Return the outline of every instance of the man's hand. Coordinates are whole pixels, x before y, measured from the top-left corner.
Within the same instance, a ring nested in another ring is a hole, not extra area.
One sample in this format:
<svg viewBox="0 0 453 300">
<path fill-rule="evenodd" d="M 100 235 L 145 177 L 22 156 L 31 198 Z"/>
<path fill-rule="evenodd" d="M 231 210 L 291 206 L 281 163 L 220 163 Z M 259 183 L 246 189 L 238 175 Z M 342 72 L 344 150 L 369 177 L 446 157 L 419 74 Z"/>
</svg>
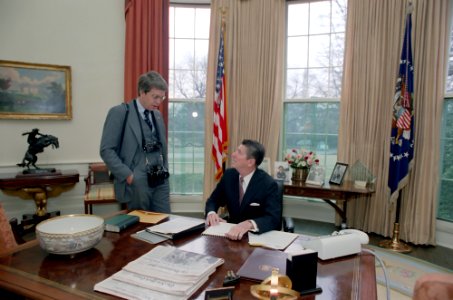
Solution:
<svg viewBox="0 0 453 300">
<path fill-rule="evenodd" d="M 128 185 L 131 185 L 133 181 L 133 173 L 127 177 L 126 181 Z"/>
<path fill-rule="evenodd" d="M 217 213 L 209 213 L 207 216 L 206 220 L 206 224 L 209 226 L 217 225 L 220 222 L 225 222 L 227 221 L 219 217 Z"/>
<path fill-rule="evenodd" d="M 253 226 L 251 222 L 247 220 L 240 223 L 235 226 L 227 233 L 226 232 L 226 237 L 232 240 L 241 240 L 244 235 L 250 230 L 253 229 Z"/>
</svg>

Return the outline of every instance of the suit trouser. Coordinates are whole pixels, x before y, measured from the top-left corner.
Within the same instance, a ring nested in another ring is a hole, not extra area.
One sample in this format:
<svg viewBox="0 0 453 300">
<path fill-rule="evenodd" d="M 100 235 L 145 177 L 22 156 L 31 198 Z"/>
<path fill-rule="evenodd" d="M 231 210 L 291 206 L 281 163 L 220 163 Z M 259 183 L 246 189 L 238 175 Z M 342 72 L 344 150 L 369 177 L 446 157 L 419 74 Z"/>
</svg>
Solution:
<svg viewBox="0 0 453 300">
<path fill-rule="evenodd" d="M 169 198 L 169 182 L 167 178 L 164 183 L 156 187 L 152 188 L 149 187 L 146 176 L 136 176 L 134 173 L 134 179 L 132 185 L 127 187 L 128 190 L 131 194 L 131 201 L 128 205 L 128 209 L 138 209 L 157 212 L 169 213 L 171 212 Z"/>
</svg>

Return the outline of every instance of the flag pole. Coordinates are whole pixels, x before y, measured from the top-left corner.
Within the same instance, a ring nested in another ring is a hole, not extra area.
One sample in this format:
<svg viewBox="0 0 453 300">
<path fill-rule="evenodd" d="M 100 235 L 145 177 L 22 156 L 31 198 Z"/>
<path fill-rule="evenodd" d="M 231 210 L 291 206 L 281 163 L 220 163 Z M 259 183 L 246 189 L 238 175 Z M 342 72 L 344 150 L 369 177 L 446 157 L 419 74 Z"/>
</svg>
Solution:
<svg viewBox="0 0 453 300">
<path fill-rule="evenodd" d="M 225 163 L 227 159 L 228 143 L 227 101 L 226 84 L 225 61 L 225 48 L 224 44 L 225 40 L 225 20 L 226 8 L 220 8 L 221 16 L 221 27 L 217 60 L 216 81 L 213 108 L 213 132 L 212 153 L 212 157 L 215 163 L 215 175 L 214 177 L 216 181 L 220 180 L 225 170 Z"/>
<path fill-rule="evenodd" d="M 401 241 L 400 242 L 399 235 L 400 232 L 399 227 L 400 229 L 399 223 L 401 204 L 401 191 L 398 193 L 398 197 L 396 202 L 397 208 L 396 207 L 395 221 L 394 223 L 392 239 L 388 239 L 380 242 L 379 247 L 385 248 L 396 252 L 403 253 L 407 253 L 412 251 L 412 247 Z"/>
<path fill-rule="evenodd" d="M 414 139 L 414 118 L 413 95 L 414 91 L 413 84 L 413 73 L 412 54 L 411 31 L 412 26 L 411 15 L 413 8 L 412 3 L 410 0 L 406 8 L 406 21 L 398 77 L 393 105 L 391 138 L 390 149 L 389 176 L 390 199 L 396 199 L 396 207 L 395 220 L 393 230 L 393 235 L 391 240 L 385 240 L 380 242 L 378 246 L 398 252 L 406 253 L 412 251 L 412 248 L 405 243 L 400 241 L 399 237 L 400 229 L 400 223 L 399 225 L 402 196 L 402 188 L 407 185 L 410 168 L 412 164 Z"/>
</svg>

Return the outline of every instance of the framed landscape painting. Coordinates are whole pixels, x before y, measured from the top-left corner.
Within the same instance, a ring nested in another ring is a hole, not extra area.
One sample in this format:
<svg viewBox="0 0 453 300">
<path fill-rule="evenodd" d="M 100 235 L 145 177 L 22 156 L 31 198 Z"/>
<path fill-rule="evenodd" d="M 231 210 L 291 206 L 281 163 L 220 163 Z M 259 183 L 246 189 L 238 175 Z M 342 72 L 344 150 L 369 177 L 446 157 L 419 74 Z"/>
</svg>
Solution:
<svg viewBox="0 0 453 300">
<path fill-rule="evenodd" d="M 72 119 L 71 98 L 71 70 L 70 66 L 49 65 L 9 61 L 0 60 L 0 119 Z"/>
</svg>

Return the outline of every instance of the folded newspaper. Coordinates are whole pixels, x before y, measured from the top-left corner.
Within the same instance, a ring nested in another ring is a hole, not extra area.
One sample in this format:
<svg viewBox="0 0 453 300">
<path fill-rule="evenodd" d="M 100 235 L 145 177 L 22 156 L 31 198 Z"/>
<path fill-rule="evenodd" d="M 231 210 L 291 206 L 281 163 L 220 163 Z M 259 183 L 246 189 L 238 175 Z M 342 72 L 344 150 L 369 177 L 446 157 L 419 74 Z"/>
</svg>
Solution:
<svg viewBox="0 0 453 300">
<path fill-rule="evenodd" d="M 152 250 L 126 265 L 123 269 L 95 285 L 93 290 L 129 299 L 187 299 L 201 287 L 208 279 L 210 274 L 214 273 L 216 268 L 224 263 L 224 259 L 207 255 L 195 253 L 168 246 L 164 246 L 158 245 Z"/>
</svg>

